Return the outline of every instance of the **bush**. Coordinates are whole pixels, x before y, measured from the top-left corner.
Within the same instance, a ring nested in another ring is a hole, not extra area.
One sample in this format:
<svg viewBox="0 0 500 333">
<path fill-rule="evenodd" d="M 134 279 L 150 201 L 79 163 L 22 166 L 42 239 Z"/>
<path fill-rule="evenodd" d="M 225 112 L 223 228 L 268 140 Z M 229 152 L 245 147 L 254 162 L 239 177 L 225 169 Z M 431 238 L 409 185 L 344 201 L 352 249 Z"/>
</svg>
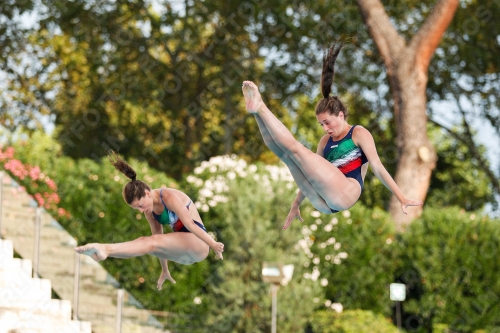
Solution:
<svg viewBox="0 0 500 333">
<path fill-rule="evenodd" d="M 429 332 L 434 323 L 448 324 L 451 331 L 470 332 L 491 327 L 500 326 L 500 282 L 498 275 L 500 264 L 498 253 L 500 246 L 500 231 L 498 221 L 456 208 L 452 209 L 432 209 L 426 208 L 421 218 L 413 222 L 398 244 L 402 264 L 399 272 L 402 280 L 410 291 L 408 300 L 403 303 L 406 320 L 407 329 L 418 332 Z"/>
<path fill-rule="evenodd" d="M 310 248 L 308 252 L 313 272 L 324 287 L 326 302 L 341 303 L 344 308 L 351 309 L 364 309 L 390 315 L 392 302 L 388 299 L 389 294 L 388 287 L 393 281 L 398 262 L 391 244 L 395 236 L 394 225 L 390 218 L 389 214 L 378 209 L 368 209 L 359 203 L 350 209 L 333 215 L 323 215 L 307 206 L 303 210 L 303 217 L 306 223 L 301 227 L 304 238 L 303 242 L 309 244 Z"/>
<path fill-rule="evenodd" d="M 394 326 L 390 320 L 379 314 L 376 314 L 371 311 L 357 310 L 350 310 L 339 313 L 329 310 L 331 311 L 319 311 L 314 314 L 311 319 L 311 325 L 314 333 L 355 333 L 366 332 L 389 333 L 399 333 L 398 329 Z"/>
<path fill-rule="evenodd" d="M 291 229 L 284 231 L 280 230 L 295 195 L 293 181 L 286 167 L 255 165 L 249 165 L 234 156 L 214 158 L 195 169 L 195 175 L 189 176 L 187 180 L 198 194 L 197 206 L 211 216 L 209 220 L 211 226 L 216 226 L 217 238 L 225 244 L 224 260 L 215 264 L 215 271 L 211 277 L 206 296 L 206 300 L 210 305 L 206 324 L 209 332 L 269 332 L 271 320 L 271 296 L 269 292 L 270 285 L 262 281 L 261 270 L 263 261 L 279 261 L 285 264 L 294 264 L 295 270 L 291 282 L 285 287 L 280 288 L 278 295 L 278 321 L 281 332 L 301 332 L 315 307 L 314 299 L 321 297 L 321 288 L 313 281 L 303 276 L 309 270 L 303 266 L 309 260 L 300 247 L 296 246 L 301 237 L 299 224 L 292 225 Z"/>
</svg>

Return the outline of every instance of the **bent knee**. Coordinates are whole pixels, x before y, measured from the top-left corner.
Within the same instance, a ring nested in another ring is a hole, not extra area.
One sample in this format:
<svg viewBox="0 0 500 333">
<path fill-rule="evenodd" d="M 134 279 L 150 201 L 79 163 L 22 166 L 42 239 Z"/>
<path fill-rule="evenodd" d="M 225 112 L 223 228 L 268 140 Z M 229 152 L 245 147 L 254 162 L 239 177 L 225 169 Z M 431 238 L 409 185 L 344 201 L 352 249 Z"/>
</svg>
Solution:
<svg viewBox="0 0 500 333">
<path fill-rule="evenodd" d="M 158 252 L 161 247 L 161 241 L 162 235 L 157 234 L 149 236 L 144 236 L 137 238 L 143 242 L 145 247 L 148 254 L 152 254 Z"/>
</svg>

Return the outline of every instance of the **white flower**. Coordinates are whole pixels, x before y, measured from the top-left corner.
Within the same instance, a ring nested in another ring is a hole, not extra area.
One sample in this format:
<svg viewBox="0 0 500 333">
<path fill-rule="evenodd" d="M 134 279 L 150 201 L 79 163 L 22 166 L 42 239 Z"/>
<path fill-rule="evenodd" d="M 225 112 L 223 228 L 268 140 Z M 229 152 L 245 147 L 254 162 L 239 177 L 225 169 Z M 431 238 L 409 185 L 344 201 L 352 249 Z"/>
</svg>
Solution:
<svg viewBox="0 0 500 333">
<path fill-rule="evenodd" d="M 342 313 L 343 309 L 343 307 L 341 303 L 332 303 L 331 305 L 331 309 L 332 309 L 338 313 Z"/>
<path fill-rule="evenodd" d="M 333 227 L 331 224 L 326 224 L 328 225 L 325 225 L 324 229 L 327 233 L 328 232 L 332 231 Z"/>
<path fill-rule="evenodd" d="M 312 260 L 315 265 L 318 265 L 320 263 L 320 259 L 317 257 L 316 257 Z"/>
<path fill-rule="evenodd" d="M 250 172 L 255 173 L 257 170 L 258 169 L 257 166 L 252 164 L 253 165 L 250 165 L 248 169 L 249 169 Z"/>
<path fill-rule="evenodd" d="M 317 267 L 315 267 L 314 266 L 313 271 L 311 274 L 311 279 L 312 281 L 316 281 L 320 275 L 320 273 Z"/>
<path fill-rule="evenodd" d="M 213 165 L 209 168 L 209 170 L 210 172 L 215 173 L 217 170 L 217 166 Z"/>
<path fill-rule="evenodd" d="M 339 265 L 341 262 L 342 261 L 338 258 L 334 258 L 333 263 Z"/>
<path fill-rule="evenodd" d="M 317 230 L 317 225 L 316 224 L 312 224 L 310 227 L 310 229 L 314 231 Z"/>
<path fill-rule="evenodd" d="M 331 307 L 329 306 L 333 303 L 329 300 L 326 300 L 325 302 L 325 306 L 327 307 Z"/>
<path fill-rule="evenodd" d="M 239 159 L 238 162 L 239 166 L 243 168 L 245 168 L 247 166 L 247 162 L 245 160 L 241 159 Z M 236 155 L 232 155 L 235 156 L 237 159 Z"/>
<path fill-rule="evenodd" d="M 209 199 L 208 204 L 210 207 L 215 207 L 217 204 L 218 203 L 214 200 L 210 200 Z"/>
<path fill-rule="evenodd" d="M 194 301 L 195 305 L 196 303 L 197 305 L 202 303 L 202 301 L 200 297 L 195 297 L 193 301 Z"/>
<path fill-rule="evenodd" d="M 204 212 L 208 212 L 209 208 L 209 207 L 207 204 L 203 204 L 201 207 L 201 211 Z"/>
<path fill-rule="evenodd" d="M 330 222 L 333 226 L 334 225 L 338 224 L 338 219 L 334 217 Z"/>
<path fill-rule="evenodd" d="M 342 214 L 345 218 L 349 218 L 351 214 L 348 210 L 346 210 L 342 212 Z"/>
<path fill-rule="evenodd" d="M 336 240 L 334 237 L 332 237 L 328 239 L 327 242 L 329 245 L 334 244 L 335 244 Z"/>
<path fill-rule="evenodd" d="M 228 202 L 228 198 L 224 196 L 220 195 L 215 195 L 214 197 L 213 195 L 213 200 L 215 200 L 215 201 L 223 203 Z"/>
<path fill-rule="evenodd" d="M 313 217 L 317 218 L 321 216 L 321 213 L 318 211 L 315 210 L 313 211 L 309 214 Z"/>
<path fill-rule="evenodd" d="M 212 197 L 214 194 L 211 190 L 207 188 L 204 188 L 199 191 L 199 195 L 206 198 L 208 197 Z"/>
<path fill-rule="evenodd" d="M 325 278 L 323 278 L 323 280 L 322 278 L 320 282 L 321 286 L 322 286 L 324 287 L 328 285 L 328 280 Z"/>
<path fill-rule="evenodd" d="M 306 250 L 306 249 L 309 250 L 309 244 L 307 240 L 306 239 L 302 239 L 298 241 L 297 244 L 298 245 L 303 249 Z"/>
<path fill-rule="evenodd" d="M 214 185 L 211 179 L 209 179 L 205 182 L 204 187 L 209 190 L 210 190 L 214 189 Z"/>
<path fill-rule="evenodd" d="M 287 189 L 292 189 L 293 188 L 293 184 L 291 183 L 287 183 L 286 186 Z"/>
<path fill-rule="evenodd" d="M 339 250 L 341 247 L 341 243 L 335 243 L 334 248 L 335 250 Z"/>
<path fill-rule="evenodd" d="M 227 173 L 227 178 L 231 180 L 234 180 L 236 177 L 236 173 L 232 171 L 231 171 Z"/>
<path fill-rule="evenodd" d="M 345 252 L 341 252 L 338 254 L 338 258 L 344 259 L 348 257 L 348 254 Z"/>
<path fill-rule="evenodd" d="M 197 167 L 194 169 L 194 173 L 197 174 L 201 174 L 203 172 L 203 168 L 199 167 Z"/>
</svg>

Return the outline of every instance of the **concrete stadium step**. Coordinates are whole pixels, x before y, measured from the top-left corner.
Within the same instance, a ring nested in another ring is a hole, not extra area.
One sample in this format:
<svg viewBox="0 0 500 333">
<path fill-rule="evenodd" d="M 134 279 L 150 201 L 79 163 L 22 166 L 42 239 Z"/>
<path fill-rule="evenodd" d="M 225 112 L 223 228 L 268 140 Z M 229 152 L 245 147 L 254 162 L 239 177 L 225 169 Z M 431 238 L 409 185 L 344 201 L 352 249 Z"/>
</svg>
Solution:
<svg viewBox="0 0 500 333">
<path fill-rule="evenodd" d="M 71 316 L 72 312 L 71 305 L 70 301 L 66 300 L 51 299 L 44 301 L 36 301 L 36 302 L 22 298 L 19 298 L 10 300 L 5 300 L 0 299 L 0 308 L 8 308 L 13 311 L 27 311 L 31 313 L 57 318 L 59 320 L 71 320 Z"/>
<path fill-rule="evenodd" d="M 90 322 L 63 320 L 38 314 L 34 314 L 28 311 L 22 311 L 0 308 L 0 327 L 7 332 L 12 331 L 24 333 L 30 333 L 34 332 L 39 333 L 92 333 Z"/>
<path fill-rule="evenodd" d="M 3 285 L 3 283 L 0 283 L 0 302 L 7 304 L 11 301 L 13 301 L 20 298 L 26 300 L 36 302 L 40 301 L 44 302 L 50 300 L 52 293 L 50 280 L 46 279 L 34 279 L 31 281 L 28 279 L 23 279 L 24 285 L 21 284 L 12 286 L 13 285 Z M 0 279 L 2 279 L 1 275 Z"/>
</svg>

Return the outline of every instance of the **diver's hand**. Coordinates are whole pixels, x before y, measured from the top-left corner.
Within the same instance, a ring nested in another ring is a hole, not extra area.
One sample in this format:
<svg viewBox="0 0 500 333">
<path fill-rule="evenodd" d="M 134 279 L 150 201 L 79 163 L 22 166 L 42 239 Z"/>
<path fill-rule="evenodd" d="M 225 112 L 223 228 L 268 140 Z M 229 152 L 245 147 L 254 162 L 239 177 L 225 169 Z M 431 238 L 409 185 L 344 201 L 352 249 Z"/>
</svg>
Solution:
<svg viewBox="0 0 500 333">
<path fill-rule="evenodd" d="M 173 283 L 175 284 L 176 282 L 172 277 L 170 274 L 171 273 L 167 270 L 168 271 L 162 271 L 162 272 L 158 280 L 157 285 L 157 289 L 160 290 L 162 289 L 162 284 L 163 286 L 164 281 L 168 279 L 169 280 Z"/>
<path fill-rule="evenodd" d="M 302 223 L 303 221 L 303 220 L 300 214 L 300 210 L 299 210 L 298 206 L 292 205 L 292 206 L 288 215 L 286 219 L 285 223 L 282 228 L 282 230 L 283 230 L 287 229 L 295 218 L 299 219 Z"/>
<path fill-rule="evenodd" d="M 405 199 L 401 201 L 401 207 L 404 214 L 407 215 L 407 213 L 406 208 L 410 206 L 420 206 L 424 203 L 422 201 L 410 199 L 405 198 Z"/>
</svg>

